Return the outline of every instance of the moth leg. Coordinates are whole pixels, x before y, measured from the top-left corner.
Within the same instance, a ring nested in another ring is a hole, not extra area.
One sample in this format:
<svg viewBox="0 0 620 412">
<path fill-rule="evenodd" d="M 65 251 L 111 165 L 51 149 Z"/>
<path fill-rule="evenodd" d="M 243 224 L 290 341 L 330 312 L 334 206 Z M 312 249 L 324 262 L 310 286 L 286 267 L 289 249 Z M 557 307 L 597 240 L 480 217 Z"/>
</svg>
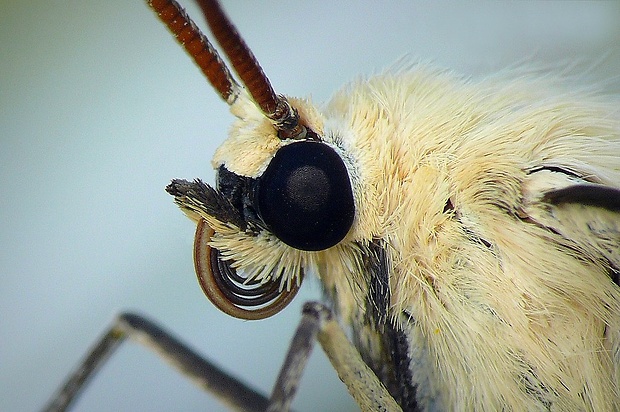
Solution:
<svg viewBox="0 0 620 412">
<path fill-rule="evenodd" d="M 323 304 L 316 302 L 309 302 L 304 305 L 302 318 L 291 343 L 290 347 L 273 390 L 268 412 L 288 411 L 297 390 L 302 373 L 314 345 L 317 340 L 330 360 L 339 377 L 360 407 L 362 411 L 401 411 L 400 407 L 374 373 L 363 361 L 359 353 L 349 341 L 342 329 L 336 321 L 332 311 Z"/>
<path fill-rule="evenodd" d="M 44 407 L 43 411 L 65 411 L 77 397 L 88 381 L 99 369 L 113 353 L 116 348 L 127 338 L 150 348 L 191 380 L 198 386 L 212 394 L 225 404 L 234 409 L 244 411 L 264 411 L 268 405 L 268 399 L 264 396 L 239 381 L 199 355 L 185 344 L 153 322 L 142 316 L 130 313 L 123 313 L 118 316 L 110 327 L 91 349 L 87 355 L 78 366 L 70 375 L 64 384 L 53 396 L 49 403 Z"/>
</svg>

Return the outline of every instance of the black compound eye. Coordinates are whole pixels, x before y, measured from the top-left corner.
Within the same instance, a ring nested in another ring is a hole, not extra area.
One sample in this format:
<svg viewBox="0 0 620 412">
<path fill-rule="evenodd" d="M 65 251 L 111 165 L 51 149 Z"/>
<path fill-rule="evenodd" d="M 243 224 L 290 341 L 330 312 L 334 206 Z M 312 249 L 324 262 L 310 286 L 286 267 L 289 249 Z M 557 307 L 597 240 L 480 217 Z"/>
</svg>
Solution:
<svg viewBox="0 0 620 412">
<path fill-rule="evenodd" d="M 258 213 L 271 232 L 286 244 L 297 249 L 311 251 L 323 250 L 335 245 L 346 236 L 353 222 L 355 207 L 348 172 L 341 158 L 331 147 L 319 142 L 303 141 L 284 146 L 278 150 L 262 176 L 258 179 L 257 198 Z"/>
</svg>

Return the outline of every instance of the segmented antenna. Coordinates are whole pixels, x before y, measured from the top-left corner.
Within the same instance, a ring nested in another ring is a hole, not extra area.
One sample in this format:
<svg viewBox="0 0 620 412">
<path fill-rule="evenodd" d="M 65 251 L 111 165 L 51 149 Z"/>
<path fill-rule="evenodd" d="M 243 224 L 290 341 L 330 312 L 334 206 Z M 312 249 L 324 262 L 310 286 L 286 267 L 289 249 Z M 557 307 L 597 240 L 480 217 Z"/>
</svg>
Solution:
<svg viewBox="0 0 620 412">
<path fill-rule="evenodd" d="M 148 3 L 150 7 L 154 9 L 158 16 L 167 26 L 179 42 L 191 56 L 216 90 L 225 101 L 229 104 L 233 102 L 238 93 L 238 85 L 215 49 L 206 37 L 199 29 L 177 2 L 173 0 L 149 0 Z"/>
<path fill-rule="evenodd" d="M 212 33 L 229 59 L 234 69 L 261 110 L 267 117 L 273 121 L 276 128 L 280 133 L 280 138 L 301 138 L 305 136 L 305 128 L 299 125 L 298 115 L 294 108 L 288 103 L 284 97 L 276 94 L 257 60 L 221 7 L 217 0 L 198 0 Z"/>
<path fill-rule="evenodd" d="M 205 16 L 207 22 L 212 33 L 224 52 L 228 57 L 231 64 L 250 93 L 263 112 L 267 115 L 275 113 L 279 100 L 270 83 L 259 64 L 256 58 L 239 34 L 237 30 L 225 14 L 218 2 L 214 0 L 200 0 L 198 2 Z"/>
<path fill-rule="evenodd" d="M 272 120 L 281 139 L 292 138 L 300 139 L 306 137 L 306 129 L 299 124 L 299 117 L 296 111 L 284 97 L 276 94 L 258 62 L 216 0 L 199 0 L 198 3 L 214 36 L 229 59 L 234 69 L 250 94 L 265 116 Z M 210 82 L 228 104 L 232 104 L 238 93 L 238 85 L 212 45 L 175 0 L 148 0 L 148 4 L 152 7 L 205 74 Z"/>
</svg>

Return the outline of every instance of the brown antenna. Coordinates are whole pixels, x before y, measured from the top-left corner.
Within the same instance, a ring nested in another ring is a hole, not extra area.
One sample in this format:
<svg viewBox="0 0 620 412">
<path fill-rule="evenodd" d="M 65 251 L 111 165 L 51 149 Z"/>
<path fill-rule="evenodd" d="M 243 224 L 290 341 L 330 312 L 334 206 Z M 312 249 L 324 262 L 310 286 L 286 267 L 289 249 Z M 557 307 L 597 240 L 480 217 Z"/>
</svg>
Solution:
<svg viewBox="0 0 620 412">
<path fill-rule="evenodd" d="M 173 0 L 149 0 L 148 3 L 150 7 L 154 9 L 160 19 L 164 22 L 174 35 L 178 41 L 190 55 L 223 99 L 229 104 L 233 102 L 238 93 L 238 85 L 215 49 L 206 37 L 201 32 L 177 2 Z"/>
<path fill-rule="evenodd" d="M 204 13 L 206 20 L 213 35 L 229 59 L 233 67 L 261 110 L 268 116 L 276 111 L 279 99 L 255 57 L 223 10 L 218 2 L 214 0 L 199 0 L 198 3 Z"/>
<path fill-rule="evenodd" d="M 264 73 L 257 60 L 221 7 L 217 0 L 197 0 L 204 14 L 211 31 L 249 92 L 263 113 L 272 121 L 279 132 L 280 138 L 303 138 L 305 134 L 305 128 L 299 125 L 299 120 L 297 112 L 286 100 L 283 96 L 276 95 L 267 77 Z"/>
<path fill-rule="evenodd" d="M 254 55 L 245 43 L 216 0 L 197 0 L 212 31 L 251 96 L 266 117 L 273 121 L 274 126 L 278 131 L 279 138 L 284 139 L 290 138 L 299 139 L 306 137 L 306 128 L 299 124 L 299 117 L 297 112 L 284 97 L 276 94 Z M 181 7 L 175 0 L 148 0 L 148 4 L 155 10 L 159 17 L 168 27 L 207 77 L 213 86 L 228 104 L 232 104 L 238 94 L 238 85 L 215 49 Z"/>
</svg>

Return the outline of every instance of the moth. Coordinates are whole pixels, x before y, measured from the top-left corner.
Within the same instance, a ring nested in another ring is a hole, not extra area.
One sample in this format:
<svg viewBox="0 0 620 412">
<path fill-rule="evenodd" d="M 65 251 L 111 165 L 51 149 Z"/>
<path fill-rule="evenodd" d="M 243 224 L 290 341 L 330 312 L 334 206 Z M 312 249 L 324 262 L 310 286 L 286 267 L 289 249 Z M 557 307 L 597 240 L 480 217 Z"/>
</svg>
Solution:
<svg viewBox="0 0 620 412">
<path fill-rule="evenodd" d="M 366 368 L 361 380 L 342 378 L 357 395 L 356 382 L 370 399 L 368 410 L 620 410 L 620 123 L 617 100 L 586 91 L 575 91 L 561 79 L 515 70 L 477 81 L 426 65 L 414 65 L 347 85 L 325 107 L 275 93 L 253 56 L 215 1 L 200 1 L 208 23 L 241 82 L 237 82 L 207 40 L 173 0 L 149 2 L 189 52 L 236 117 L 229 136 L 212 158 L 218 175 L 215 187 L 201 181 L 174 180 L 166 189 L 197 226 L 194 255 L 199 283 L 214 305 L 233 316 L 254 320 L 275 314 L 291 300 L 304 277 L 316 276 L 324 287 L 327 307 L 312 306 L 320 335 L 332 318 L 340 321 Z"/>
</svg>

